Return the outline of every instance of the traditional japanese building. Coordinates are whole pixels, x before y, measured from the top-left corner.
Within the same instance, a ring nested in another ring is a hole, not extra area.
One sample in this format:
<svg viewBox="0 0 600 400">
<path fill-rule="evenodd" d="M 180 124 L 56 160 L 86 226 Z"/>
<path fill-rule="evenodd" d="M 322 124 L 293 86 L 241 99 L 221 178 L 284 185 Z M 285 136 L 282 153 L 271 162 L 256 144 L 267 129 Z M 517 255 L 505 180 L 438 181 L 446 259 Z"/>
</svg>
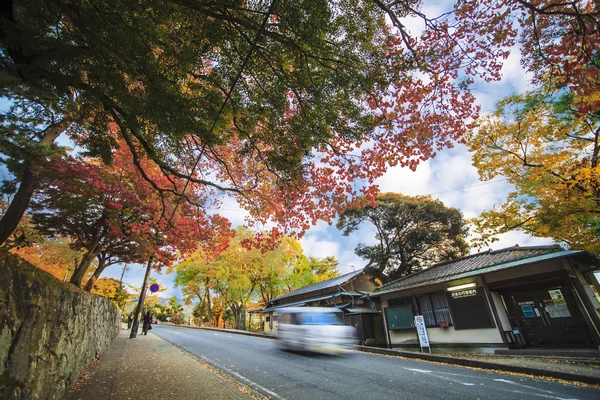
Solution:
<svg viewBox="0 0 600 400">
<path fill-rule="evenodd" d="M 477 351 L 492 351 L 497 348 L 547 347 L 596 348 L 600 345 L 600 286 L 594 274 L 600 264 L 598 258 L 583 251 L 565 250 L 558 246 L 514 247 L 475 254 L 455 260 L 435 265 L 406 277 L 388 283 L 377 288 L 369 297 L 377 300 L 378 308 L 383 311 L 387 342 L 390 347 L 419 347 L 413 318 L 418 314 L 424 317 L 431 348 L 445 350 L 459 348 Z"/>
</svg>

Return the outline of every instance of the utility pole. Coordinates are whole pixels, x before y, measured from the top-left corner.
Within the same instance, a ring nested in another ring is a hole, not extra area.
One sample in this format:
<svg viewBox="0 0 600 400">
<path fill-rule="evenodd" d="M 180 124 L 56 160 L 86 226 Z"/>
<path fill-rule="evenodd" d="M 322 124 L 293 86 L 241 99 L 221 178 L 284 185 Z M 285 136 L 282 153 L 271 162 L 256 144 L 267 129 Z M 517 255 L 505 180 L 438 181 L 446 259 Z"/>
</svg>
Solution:
<svg viewBox="0 0 600 400">
<path fill-rule="evenodd" d="M 122 287 L 124 275 L 127 269 L 127 263 L 125 263 L 124 266 L 120 279 L 120 283 Z"/>
<path fill-rule="evenodd" d="M 139 315 L 141 310 L 142 310 L 146 295 L 146 290 L 151 270 L 152 263 L 155 257 L 151 255 L 148 261 L 147 268 L 141 290 L 137 307 L 135 310 L 131 333 L 130 334 L 130 338 L 136 338 L 139 326 Z"/>
</svg>

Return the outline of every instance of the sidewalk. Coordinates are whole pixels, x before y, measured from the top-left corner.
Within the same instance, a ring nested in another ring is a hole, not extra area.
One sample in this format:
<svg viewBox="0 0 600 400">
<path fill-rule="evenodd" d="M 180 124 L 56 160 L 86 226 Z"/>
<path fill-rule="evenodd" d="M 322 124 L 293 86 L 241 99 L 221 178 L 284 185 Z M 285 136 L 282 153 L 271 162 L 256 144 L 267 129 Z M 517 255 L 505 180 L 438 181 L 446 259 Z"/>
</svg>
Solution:
<svg viewBox="0 0 600 400">
<path fill-rule="evenodd" d="M 104 353 L 99 363 L 90 367 L 67 398 L 68 400 L 149 399 L 196 399 L 231 400 L 250 399 L 251 397 L 241 391 L 235 386 L 217 375 L 199 361 L 151 332 L 146 336 L 139 334 L 136 339 L 129 339 L 130 330 L 122 330 L 115 342 Z"/>
</svg>

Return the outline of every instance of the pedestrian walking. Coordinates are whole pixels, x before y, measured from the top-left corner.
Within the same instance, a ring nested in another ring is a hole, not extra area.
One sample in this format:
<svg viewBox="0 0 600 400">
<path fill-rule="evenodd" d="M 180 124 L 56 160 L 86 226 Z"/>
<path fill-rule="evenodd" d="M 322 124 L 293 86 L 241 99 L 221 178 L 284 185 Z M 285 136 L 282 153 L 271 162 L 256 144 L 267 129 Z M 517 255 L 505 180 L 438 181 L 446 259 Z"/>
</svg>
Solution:
<svg viewBox="0 0 600 400">
<path fill-rule="evenodd" d="M 143 334 L 146 335 L 147 335 L 148 330 L 151 330 L 152 316 L 151 312 L 149 311 L 147 311 L 143 318 Z"/>
<path fill-rule="evenodd" d="M 132 320 L 132 316 L 133 315 L 129 314 L 127 320 L 127 329 L 131 329 L 133 318 Z"/>
</svg>

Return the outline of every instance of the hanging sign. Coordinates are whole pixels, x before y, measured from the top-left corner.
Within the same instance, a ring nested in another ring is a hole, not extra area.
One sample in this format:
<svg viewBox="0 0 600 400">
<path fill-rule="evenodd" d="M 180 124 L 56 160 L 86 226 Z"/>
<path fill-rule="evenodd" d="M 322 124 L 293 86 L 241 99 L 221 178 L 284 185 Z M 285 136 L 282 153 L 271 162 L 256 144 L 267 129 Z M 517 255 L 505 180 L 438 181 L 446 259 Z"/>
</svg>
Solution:
<svg viewBox="0 0 600 400">
<path fill-rule="evenodd" d="M 150 291 L 153 293 L 158 292 L 160 288 L 159 284 L 155 283 L 150 286 Z"/>
<path fill-rule="evenodd" d="M 417 330 L 417 333 L 421 349 L 421 352 L 423 347 L 425 347 L 429 348 L 429 352 L 431 352 L 427 333 L 424 318 L 423 316 L 415 316 L 415 326 Z"/>
</svg>

